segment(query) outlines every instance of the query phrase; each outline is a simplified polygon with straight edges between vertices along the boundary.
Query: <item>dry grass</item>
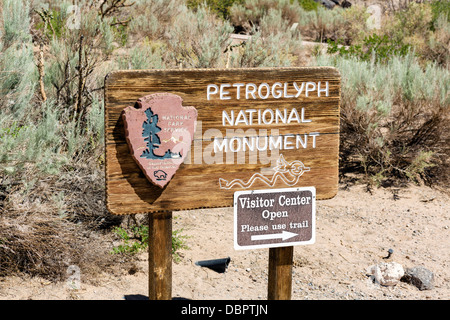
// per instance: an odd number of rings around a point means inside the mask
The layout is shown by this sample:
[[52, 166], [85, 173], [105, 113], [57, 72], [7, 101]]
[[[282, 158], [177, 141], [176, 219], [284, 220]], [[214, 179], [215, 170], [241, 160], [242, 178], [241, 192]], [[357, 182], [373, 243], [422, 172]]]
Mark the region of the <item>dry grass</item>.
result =
[[4, 276], [19, 273], [42, 276], [53, 281], [63, 280], [66, 276], [67, 268], [71, 265], [75, 265], [82, 269], [85, 276], [93, 275], [112, 265], [116, 259], [111, 253], [113, 237], [108, 231], [109, 226], [120, 224], [122, 219], [109, 214], [104, 207], [104, 196], [102, 178], [99, 174], [85, 173], [79, 171], [76, 175], [72, 173], [62, 177], [45, 178], [41, 179], [29, 190], [24, 190], [19, 184], [15, 187], [3, 187], [3, 200], [0, 209], [0, 275]]

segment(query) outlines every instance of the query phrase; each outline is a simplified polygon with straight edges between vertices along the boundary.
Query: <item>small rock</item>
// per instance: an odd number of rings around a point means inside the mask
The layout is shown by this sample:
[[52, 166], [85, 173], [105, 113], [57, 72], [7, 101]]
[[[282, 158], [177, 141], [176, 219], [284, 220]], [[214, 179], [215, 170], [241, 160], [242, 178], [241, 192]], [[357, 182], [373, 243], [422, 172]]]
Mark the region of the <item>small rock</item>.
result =
[[315, 2], [317, 2], [321, 4], [325, 7], [329, 9], [333, 9], [336, 4], [333, 1], [329, 0], [315, 0]]
[[434, 273], [422, 266], [418, 266], [413, 268], [407, 268], [405, 274], [401, 280], [415, 286], [420, 290], [429, 290], [434, 288]]
[[341, 3], [341, 6], [344, 8], [350, 8], [352, 5], [349, 1], [345, 0]]
[[381, 263], [370, 267], [367, 271], [368, 275], [370, 275], [376, 283], [385, 286], [395, 286], [405, 274], [403, 267], [399, 264], [395, 262], [390, 262], [388, 263]]

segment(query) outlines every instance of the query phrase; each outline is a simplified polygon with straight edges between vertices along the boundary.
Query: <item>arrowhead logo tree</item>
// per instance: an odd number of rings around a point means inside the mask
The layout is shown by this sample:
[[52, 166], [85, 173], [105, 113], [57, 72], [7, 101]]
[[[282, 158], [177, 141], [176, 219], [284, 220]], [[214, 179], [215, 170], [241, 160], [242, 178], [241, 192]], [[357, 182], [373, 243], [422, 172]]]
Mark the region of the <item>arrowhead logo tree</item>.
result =
[[158, 93], [145, 96], [137, 100], [136, 105], [128, 107], [124, 109], [122, 115], [124, 122], [126, 139], [130, 149], [132, 156], [150, 182], [162, 188], [170, 181], [187, 155], [191, 145], [196, 127], [197, 121], [197, 110], [193, 107], [183, 107], [181, 97], [168, 93]]
[[164, 159], [181, 158], [181, 152], [177, 153], [172, 153], [169, 148], [165, 153], [165, 154], [161, 156], [154, 153], [154, 149], [158, 149], [161, 143], [161, 141], [157, 134], [162, 130], [157, 126], [158, 120], [158, 115], [155, 115], [152, 111], [150, 107], [144, 112], [147, 117], [143, 124], [143, 131], [142, 135], [147, 143], [147, 147], [142, 154], [141, 157], [149, 159]]

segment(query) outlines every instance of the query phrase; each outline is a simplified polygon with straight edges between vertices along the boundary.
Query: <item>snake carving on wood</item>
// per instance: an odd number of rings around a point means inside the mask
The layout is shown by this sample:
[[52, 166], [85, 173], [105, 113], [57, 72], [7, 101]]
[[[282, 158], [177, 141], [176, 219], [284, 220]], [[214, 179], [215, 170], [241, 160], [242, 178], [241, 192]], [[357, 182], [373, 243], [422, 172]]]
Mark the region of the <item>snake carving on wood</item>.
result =
[[[219, 184], [221, 189], [230, 189], [233, 187], [244, 188], [246, 189], [252, 186], [258, 180], [263, 182], [268, 185], [266, 186], [273, 187], [279, 178], [283, 182], [287, 185], [291, 187], [297, 184], [300, 178], [304, 172], [310, 171], [310, 167], [305, 167], [303, 163], [299, 160], [295, 160], [291, 162], [287, 162], [281, 153], [279, 160], [278, 158], [277, 162], [277, 166], [273, 168], [275, 172], [271, 178], [269, 178], [259, 173], [256, 173], [246, 182], [240, 179], [236, 179], [228, 181], [219, 177]], [[287, 172], [290, 176], [289, 178], [285, 175]]]

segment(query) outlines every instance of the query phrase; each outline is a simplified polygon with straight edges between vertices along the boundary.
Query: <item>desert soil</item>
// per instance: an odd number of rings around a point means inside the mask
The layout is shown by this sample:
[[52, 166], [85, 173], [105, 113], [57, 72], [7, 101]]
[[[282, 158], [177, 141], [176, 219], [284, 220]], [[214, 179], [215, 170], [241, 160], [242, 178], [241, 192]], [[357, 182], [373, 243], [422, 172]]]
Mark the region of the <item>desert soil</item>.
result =
[[[353, 299], [405, 300], [448, 299], [450, 295], [450, 252], [449, 239], [450, 215], [449, 194], [423, 186], [410, 186], [406, 188], [374, 188], [369, 192], [364, 185], [341, 184], [336, 198], [317, 202], [316, 223], [316, 244], [304, 246], [296, 246], [294, 250], [293, 285], [292, 299], [298, 300], [309, 299], [315, 300], [324, 299], [340, 300]], [[173, 263], [173, 297], [180, 299], [214, 299], [221, 300], [256, 299], [267, 300], [268, 262], [268, 249], [235, 251], [233, 245], [233, 208], [221, 208], [174, 212], [173, 229], [183, 229], [182, 235], [187, 236], [186, 243], [189, 248], [180, 251], [181, 260]], [[68, 281], [53, 282], [39, 278], [9, 277], [0, 279], [0, 299], [102, 299], [106, 300], [145, 299], [148, 295], [148, 268], [147, 253], [140, 253], [131, 271], [109, 272], [87, 279], [80, 270], [80, 283], [71, 287]], [[366, 271], [369, 266], [385, 261], [394, 261], [406, 268], [422, 266], [434, 272], [434, 289], [421, 291], [412, 285], [402, 282], [392, 287], [385, 287], [372, 282]], [[195, 261], [223, 258], [230, 257], [231, 261], [225, 273], [219, 273], [196, 265]], [[389, 249], [393, 248], [394, 252], [389, 260], [384, 259]], [[121, 257], [117, 255], [117, 264], [121, 264]]]

